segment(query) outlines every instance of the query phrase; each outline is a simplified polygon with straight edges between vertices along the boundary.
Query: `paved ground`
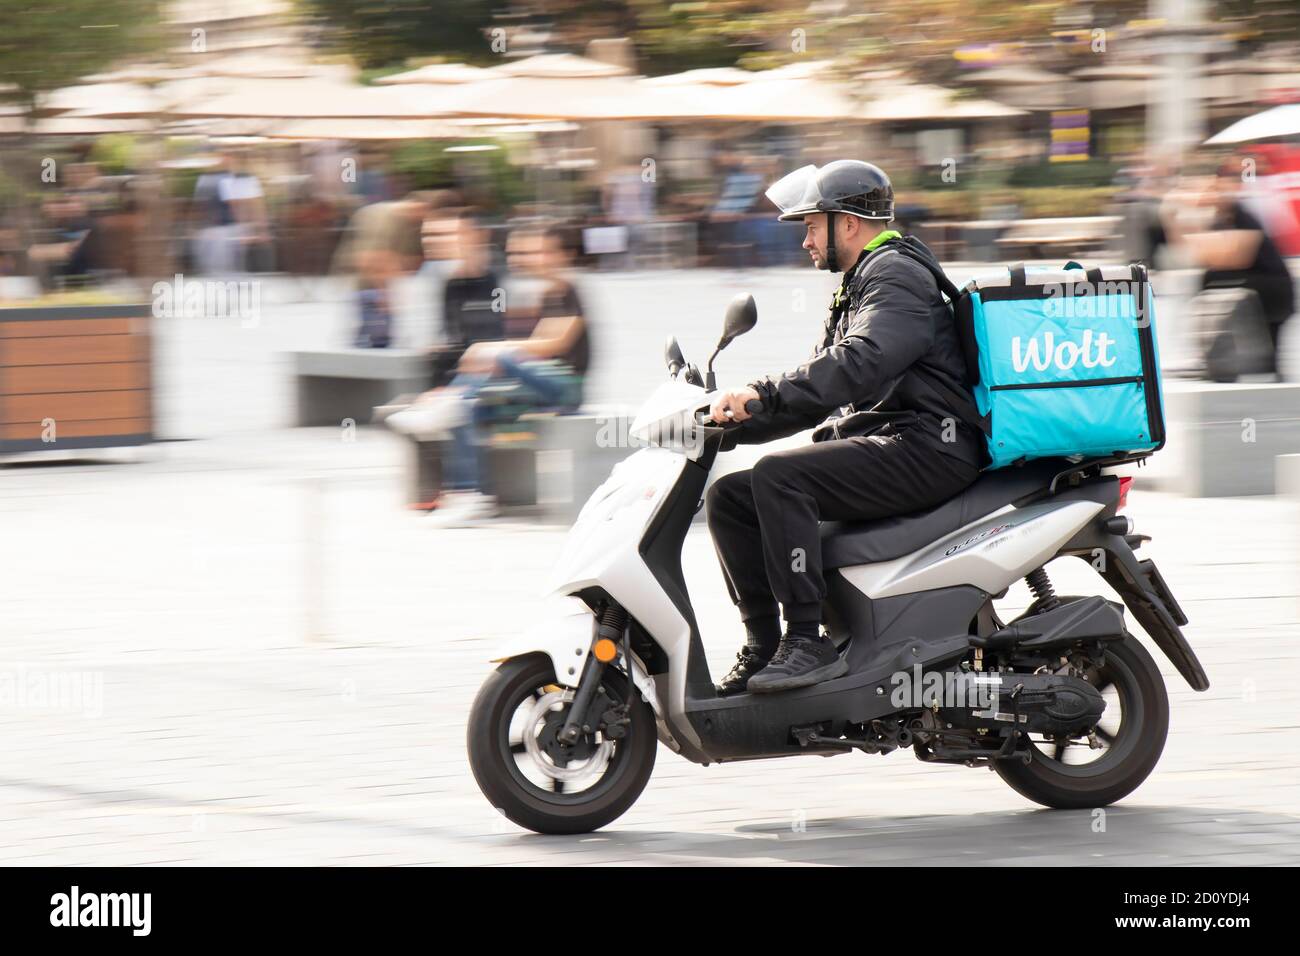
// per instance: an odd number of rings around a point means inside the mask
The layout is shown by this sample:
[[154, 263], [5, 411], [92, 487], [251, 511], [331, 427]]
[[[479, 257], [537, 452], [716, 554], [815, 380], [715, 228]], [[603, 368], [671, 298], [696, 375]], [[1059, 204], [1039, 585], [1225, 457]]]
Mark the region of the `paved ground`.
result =
[[[1292, 505], [1271, 499], [1185, 501], [1135, 490], [1129, 508], [1193, 621], [1188, 633], [1214, 681], [1209, 693], [1193, 694], [1168, 667], [1173, 722], [1164, 757], [1147, 785], [1104, 816], [1036, 810], [986, 771], [922, 765], [909, 756], [809, 758], [699, 768], [661, 748], [655, 775], [637, 806], [604, 832], [583, 838], [546, 838], [524, 833], [497, 816], [475, 789], [464, 755], [464, 717], [495, 644], [526, 624], [538, 606], [537, 584], [559, 545], [561, 530], [511, 522], [475, 531], [436, 531], [401, 509], [400, 448], [392, 436], [363, 428], [350, 443], [331, 430], [249, 430], [210, 440], [159, 445], [127, 462], [6, 469], [0, 477], [0, 588], [0, 741], [0, 862], [43, 864], [209, 863], [566, 863], [743, 864], [938, 863], [1121, 864], [1300, 863], [1300, 545], [1300, 518]], [[739, 637], [702, 527], [690, 534], [684, 561], [715, 673], [726, 664]], [[1081, 565], [1057, 576], [1063, 594], [1093, 587], [1092, 571]]]

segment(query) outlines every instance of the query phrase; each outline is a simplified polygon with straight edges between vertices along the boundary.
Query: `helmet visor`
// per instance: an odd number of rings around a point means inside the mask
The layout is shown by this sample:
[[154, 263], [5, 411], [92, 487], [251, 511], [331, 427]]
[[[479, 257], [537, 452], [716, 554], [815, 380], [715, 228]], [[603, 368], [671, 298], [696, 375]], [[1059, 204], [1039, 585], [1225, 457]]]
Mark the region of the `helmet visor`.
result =
[[822, 198], [817, 181], [817, 166], [809, 164], [786, 175], [766, 190], [765, 195], [780, 211], [782, 219], [796, 219], [809, 212], [815, 212], [817, 204]]

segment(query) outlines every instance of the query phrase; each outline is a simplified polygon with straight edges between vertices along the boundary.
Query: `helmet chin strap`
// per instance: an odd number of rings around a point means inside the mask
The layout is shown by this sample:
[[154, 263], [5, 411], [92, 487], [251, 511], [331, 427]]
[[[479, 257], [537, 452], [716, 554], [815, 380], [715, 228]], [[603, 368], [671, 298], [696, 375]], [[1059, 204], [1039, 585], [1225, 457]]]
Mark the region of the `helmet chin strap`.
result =
[[835, 237], [835, 212], [827, 212], [827, 254], [826, 258], [828, 271], [833, 273], [839, 271], [838, 260]]

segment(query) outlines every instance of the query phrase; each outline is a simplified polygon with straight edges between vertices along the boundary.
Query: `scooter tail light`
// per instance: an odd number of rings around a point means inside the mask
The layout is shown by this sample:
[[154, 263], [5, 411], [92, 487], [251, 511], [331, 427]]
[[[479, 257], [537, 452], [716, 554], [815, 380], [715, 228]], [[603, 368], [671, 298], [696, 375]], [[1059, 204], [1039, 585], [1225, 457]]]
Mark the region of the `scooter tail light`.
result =
[[1117, 508], [1117, 512], [1124, 509], [1127, 503], [1127, 496], [1133, 480], [1131, 476], [1119, 477], [1119, 492]]

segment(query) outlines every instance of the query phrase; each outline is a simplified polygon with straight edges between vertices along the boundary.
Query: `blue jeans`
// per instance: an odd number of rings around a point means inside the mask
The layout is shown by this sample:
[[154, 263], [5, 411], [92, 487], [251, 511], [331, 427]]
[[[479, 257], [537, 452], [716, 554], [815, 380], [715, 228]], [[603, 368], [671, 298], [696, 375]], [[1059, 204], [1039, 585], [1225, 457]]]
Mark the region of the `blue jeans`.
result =
[[360, 316], [360, 322], [354, 337], [354, 348], [388, 348], [391, 343], [391, 334], [392, 318], [385, 301], [384, 293], [380, 289], [364, 288], [357, 291], [357, 300]]
[[512, 353], [502, 353], [497, 356], [495, 371], [486, 373], [461, 373], [452, 380], [448, 387], [464, 390], [462, 400], [471, 403], [470, 423], [451, 429], [452, 441], [448, 456], [444, 461], [444, 487], [449, 491], [480, 491], [483, 485], [484, 463], [484, 448], [480, 438], [491, 416], [491, 409], [478, 400], [480, 391], [490, 382], [505, 379], [517, 381], [526, 388], [539, 406], [559, 407], [565, 410], [572, 410], [569, 390], [563, 382], [543, 371], [549, 365], [533, 360], [520, 360]]

